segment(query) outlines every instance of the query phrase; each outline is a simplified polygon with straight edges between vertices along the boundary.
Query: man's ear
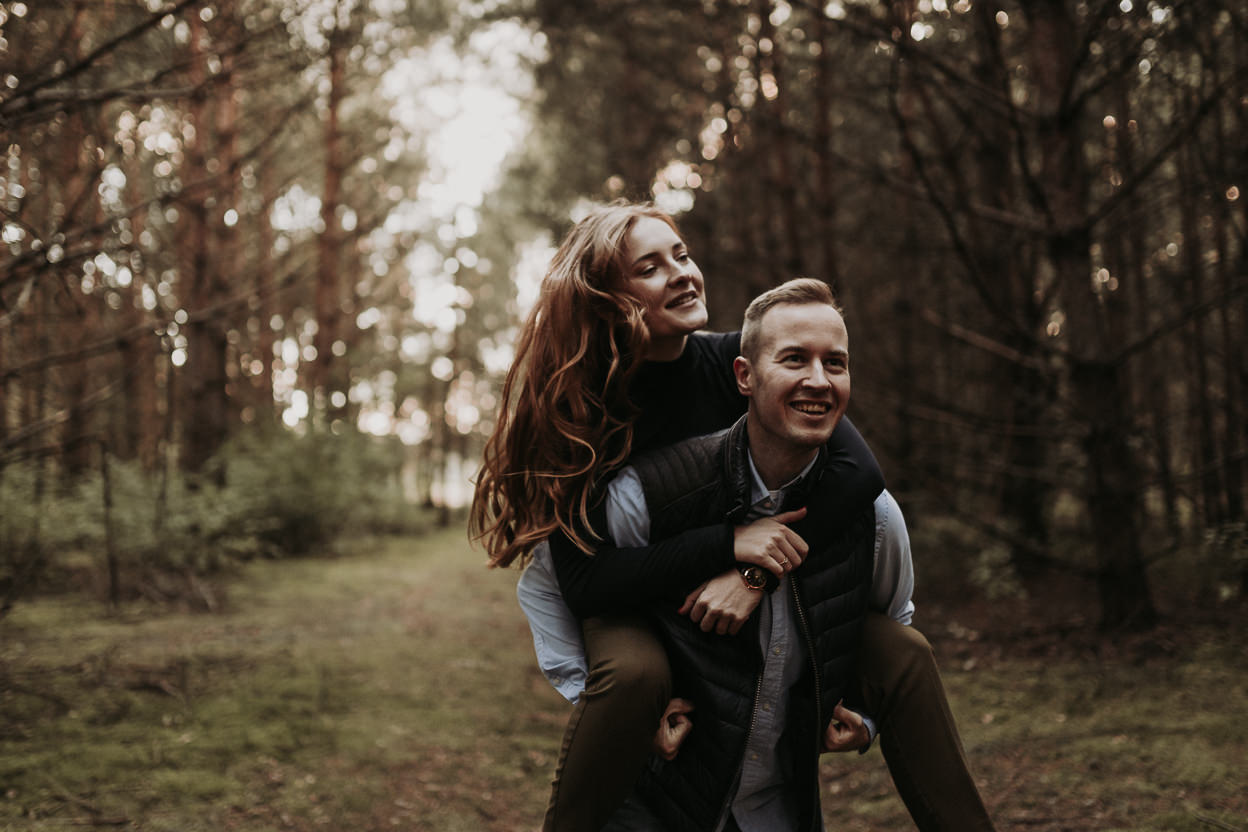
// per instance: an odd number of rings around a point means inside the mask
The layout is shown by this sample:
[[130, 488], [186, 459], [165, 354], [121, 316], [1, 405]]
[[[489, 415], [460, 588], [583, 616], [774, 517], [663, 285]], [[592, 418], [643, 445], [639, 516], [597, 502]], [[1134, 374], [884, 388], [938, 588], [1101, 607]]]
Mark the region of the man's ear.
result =
[[751, 368], [749, 360], [742, 356], [738, 356], [734, 359], [733, 368], [734, 374], [738, 390], [741, 394], [748, 397], [752, 394], [751, 379]]

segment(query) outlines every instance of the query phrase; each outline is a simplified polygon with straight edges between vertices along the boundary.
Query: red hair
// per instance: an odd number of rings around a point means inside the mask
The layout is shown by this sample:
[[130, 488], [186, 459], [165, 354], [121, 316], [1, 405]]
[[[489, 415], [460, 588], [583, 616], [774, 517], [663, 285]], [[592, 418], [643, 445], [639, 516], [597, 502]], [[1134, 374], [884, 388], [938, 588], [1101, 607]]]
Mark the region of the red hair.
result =
[[629, 458], [636, 409], [629, 399], [629, 384], [643, 358], [648, 339], [642, 304], [625, 292], [622, 261], [627, 235], [640, 217], [654, 217], [677, 229], [671, 218], [650, 205], [619, 202], [596, 210], [574, 226], [556, 253], [542, 283], [539, 297], [518, 338], [515, 359], [506, 377], [498, 422], [486, 445], [483, 466], [476, 483], [470, 518], [470, 535], [485, 542], [492, 566], [507, 566], [518, 557], [525, 560], [533, 547], [559, 529], [587, 554], [594, 548], [587, 537], [599, 538], [589, 524], [589, 507], [603, 478]]

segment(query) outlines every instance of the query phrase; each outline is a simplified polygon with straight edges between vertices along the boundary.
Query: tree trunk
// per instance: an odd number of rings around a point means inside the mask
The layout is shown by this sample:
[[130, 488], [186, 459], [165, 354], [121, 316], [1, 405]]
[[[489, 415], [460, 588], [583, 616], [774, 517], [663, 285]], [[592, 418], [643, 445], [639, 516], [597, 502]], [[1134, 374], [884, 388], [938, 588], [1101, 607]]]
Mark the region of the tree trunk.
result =
[[[763, 111], [768, 139], [764, 144], [764, 150], [771, 157], [767, 168], [772, 185], [772, 190], [778, 199], [773, 221], [780, 224], [778, 235], [783, 241], [783, 252], [778, 261], [784, 266], [785, 279], [807, 274], [801, 231], [805, 225], [800, 216], [800, 196], [794, 176], [793, 142], [785, 124], [787, 105], [787, 79], [783, 77], [783, 53], [771, 17], [775, 4], [773, 0], [762, 0], [760, 9], [759, 58], [760, 82], [765, 82], [768, 75], [774, 85], [774, 96], [766, 96], [767, 84], [761, 83], [759, 92], [763, 97]], [[765, 51], [761, 44], [765, 41], [772, 43], [770, 49]]]
[[[1188, 397], [1197, 415], [1196, 442], [1193, 448], [1193, 470], [1197, 473], [1201, 497], [1201, 516], [1206, 527], [1221, 523], [1225, 516], [1221, 500], [1223, 495], [1215, 430], [1211, 383], [1208, 365], [1208, 347], [1205, 336], [1207, 319], [1198, 313], [1184, 329], [1190, 384]], [[1203, 242], [1197, 219], [1201, 195], [1185, 184], [1180, 189], [1178, 204], [1183, 241], [1182, 252], [1184, 296], [1195, 307], [1200, 308], [1205, 299], [1202, 253]], [[1196, 172], [1192, 157], [1193, 150], [1189, 148], [1179, 155], [1180, 183], [1190, 183]]]
[[[1155, 360], [1153, 354], [1158, 348], [1154, 346], [1138, 364], [1139, 370], [1131, 379], [1149, 394], [1142, 397], [1140, 406], [1146, 415], [1146, 428], [1151, 441], [1165, 532], [1171, 540], [1177, 540], [1182, 532], [1178, 509], [1179, 496], [1173, 469], [1173, 442], [1171, 434], [1171, 392], [1162, 360]], [[1143, 261], [1148, 250], [1146, 218], [1133, 210], [1124, 233], [1112, 234], [1107, 248], [1111, 252], [1110, 269], [1124, 288], [1124, 298], [1128, 305], [1133, 337], [1140, 337], [1160, 323], [1155, 313], [1158, 308], [1169, 308], [1169, 304], [1155, 302], [1149, 293]], [[1111, 164], [1117, 168], [1124, 182], [1132, 179], [1138, 174], [1135, 156], [1135, 132], [1130, 128], [1133, 112], [1126, 83], [1121, 78], [1115, 89], [1118, 122], [1111, 134]]]
[[258, 389], [255, 396], [258, 423], [267, 428], [279, 424], [276, 412], [273, 379], [274, 349], [276, 341], [273, 322], [277, 307], [272, 276], [277, 264], [273, 251], [273, 233], [271, 223], [271, 210], [276, 197], [271, 164], [265, 163], [258, 166], [263, 208], [262, 214], [256, 218], [257, 248], [255, 275], [258, 304], [259, 329], [257, 337], [257, 350], [261, 368], [258, 378]]
[[[189, 308], [194, 316], [185, 328], [187, 339], [187, 359], [181, 374], [184, 378], [185, 404], [182, 408], [183, 424], [181, 467], [188, 472], [199, 473], [224, 442], [227, 432], [226, 355], [228, 346], [222, 312], [209, 310], [222, 298], [222, 278], [209, 249], [211, 240], [210, 217], [218, 203], [197, 194], [183, 202], [187, 216], [187, 272]], [[204, 181], [209, 175], [210, 123], [203, 95], [192, 97], [187, 115], [195, 130], [194, 137], [185, 144], [189, 181]], [[189, 49], [190, 75], [195, 88], [203, 89], [204, 77], [200, 47], [203, 36], [203, 27], [198, 15], [190, 15], [191, 33]], [[214, 476], [223, 483], [224, 472], [219, 469]]]
[[1032, 23], [1032, 61], [1037, 92], [1037, 119], [1042, 168], [1039, 178], [1051, 224], [1047, 248], [1069, 324], [1071, 397], [1085, 428], [1083, 448], [1088, 475], [1086, 502], [1097, 557], [1102, 629], [1150, 627], [1156, 620], [1139, 536], [1140, 500], [1138, 471], [1127, 438], [1132, 411], [1128, 376], [1114, 356], [1121, 304], [1113, 292], [1093, 291], [1090, 232], [1081, 225], [1087, 215], [1088, 195], [1079, 112], [1071, 111], [1064, 97], [1075, 62], [1072, 49], [1081, 39], [1061, 0], [1039, 0], [1027, 7]]
[[347, 46], [344, 32], [336, 29], [332, 34], [328, 57], [329, 90], [323, 137], [324, 145], [324, 177], [321, 211], [322, 228], [318, 240], [318, 266], [315, 299], [317, 330], [314, 341], [316, 357], [310, 395], [313, 411], [319, 406], [329, 422], [344, 405], [333, 405], [334, 393], [345, 393], [334, 388], [334, 344], [340, 337], [342, 319], [339, 274], [340, 242], [338, 212], [343, 169], [339, 112], [345, 92], [345, 53]]
[[[155, 471], [159, 437], [156, 380], [156, 340], [153, 334], [145, 332], [122, 342], [118, 348], [123, 380], [121, 422], [114, 434], [113, 446], [117, 457], [124, 461], [137, 460], [145, 471]], [[142, 306], [143, 274], [137, 273], [128, 291], [123, 293], [123, 308], [120, 317], [127, 331], [136, 332], [149, 318], [149, 314]], [[138, 186], [140, 171], [132, 170], [127, 176], [131, 204], [140, 204], [142, 199]], [[144, 213], [136, 212], [131, 218], [131, 234], [136, 241], [144, 231]]]
[[816, 62], [814, 127], [815, 131], [815, 161], [818, 190], [816, 197], [819, 220], [816, 227], [821, 253], [822, 272], [819, 276], [828, 284], [839, 297], [841, 276], [838, 249], [837, 212], [838, 203], [832, 156], [832, 136], [831, 117], [833, 104], [832, 95], [835, 74], [832, 61], [827, 19], [823, 13], [815, 13], [813, 40], [819, 44], [820, 51]]
[[[1048, 440], [1042, 436], [1042, 427], [1051, 421], [1050, 407], [1054, 396], [1052, 381], [1040, 366], [1040, 354], [1035, 340], [1045, 331], [1045, 311], [1038, 300], [1035, 263], [1024, 261], [1031, 248], [1021, 244], [1017, 233], [991, 227], [983, 220], [973, 219], [973, 237], [979, 241], [976, 267], [989, 278], [997, 307], [1014, 320], [997, 320], [1002, 340], [1020, 359], [994, 364], [991, 372], [1010, 393], [1004, 404], [1003, 422], [1010, 428], [1004, 439], [1006, 465], [1001, 488], [1000, 513], [1009, 522], [1020, 543], [1011, 547], [1011, 564], [1024, 581], [1037, 580], [1048, 565], [1041, 555], [1049, 541], [1048, 509], [1052, 489], [1039, 475], [1048, 467]], [[1012, 150], [1016, 147], [1015, 127], [1005, 119], [985, 113], [979, 124], [978, 175], [969, 190], [985, 205], [1010, 212], [1022, 187], [1016, 185], [1016, 174]], [[1009, 70], [1002, 58], [999, 27], [989, 4], [979, 4], [974, 9], [979, 48], [974, 52], [976, 77], [989, 89], [996, 90], [1007, 100], [1010, 94]], [[965, 210], [965, 216], [974, 217], [973, 211]]]

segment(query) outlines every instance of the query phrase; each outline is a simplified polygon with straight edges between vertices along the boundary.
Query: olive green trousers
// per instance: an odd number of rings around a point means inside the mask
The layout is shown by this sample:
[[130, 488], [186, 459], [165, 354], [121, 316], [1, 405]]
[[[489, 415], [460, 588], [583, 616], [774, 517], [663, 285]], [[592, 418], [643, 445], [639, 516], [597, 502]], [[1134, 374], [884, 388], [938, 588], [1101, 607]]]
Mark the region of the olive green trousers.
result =
[[[544, 832], [597, 832], [629, 794], [648, 757], [659, 720], [671, 696], [671, 676], [665, 651], [651, 628], [638, 617], [624, 616], [587, 619], [582, 626], [589, 668], [586, 687], [568, 722], [543, 828]], [[864, 622], [860, 672], [864, 702], [880, 730], [880, 745], [896, 787], [919, 830], [970, 832], [994, 828], [970, 771], [929, 642], [919, 631], [872, 612]], [[696, 732], [698, 714], [691, 714]]]

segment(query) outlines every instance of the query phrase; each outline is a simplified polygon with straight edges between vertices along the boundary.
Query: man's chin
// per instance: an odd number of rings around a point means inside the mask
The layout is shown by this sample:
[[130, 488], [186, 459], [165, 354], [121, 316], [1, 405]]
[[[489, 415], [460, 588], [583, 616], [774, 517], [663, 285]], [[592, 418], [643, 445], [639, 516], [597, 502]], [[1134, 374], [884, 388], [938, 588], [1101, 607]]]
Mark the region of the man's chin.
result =
[[831, 437], [839, 421], [839, 416], [829, 423], [816, 426], [806, 426], [794, 427], [790, 430], [787, 439], [797, 446], [809, 449], [819, 448], [826, 444]]
[[812, 450], [820, 448], [827, 443], [833, 433], [833, 429], [821, 430], [813, 430], [808, 429], [791, 432], [787, 439], [795, 448], [800, 448], [804, 450]]

